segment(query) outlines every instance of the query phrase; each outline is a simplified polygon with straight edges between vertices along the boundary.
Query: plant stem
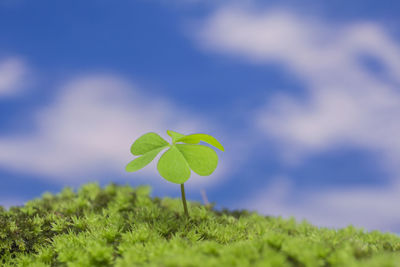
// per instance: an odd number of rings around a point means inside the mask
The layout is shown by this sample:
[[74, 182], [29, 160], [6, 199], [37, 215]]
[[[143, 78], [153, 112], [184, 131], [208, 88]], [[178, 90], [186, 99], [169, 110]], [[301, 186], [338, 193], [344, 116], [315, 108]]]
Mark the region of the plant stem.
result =
[[184, 185], [182, 182], [181, 187], [182, 200], [185, 214], [189, 219], [189, 215], [186, 201], [185, 192]]

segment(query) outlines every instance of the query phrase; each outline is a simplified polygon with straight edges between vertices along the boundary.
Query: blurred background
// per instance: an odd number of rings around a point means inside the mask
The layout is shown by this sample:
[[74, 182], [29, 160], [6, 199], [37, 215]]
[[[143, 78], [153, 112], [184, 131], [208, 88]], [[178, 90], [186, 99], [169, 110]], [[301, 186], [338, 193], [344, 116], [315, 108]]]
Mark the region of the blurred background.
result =
[[399, 16], [400, 2], [363, 0], [305, 1], [251, 1], [164, 0], [134, 1], [128, 0], [56, 1], [0, 0], [0, 206], [19, 205], [47, 191], [57, 193], [65, 186], [77, 187], [88, 182], [152, 185], [152, 196], [180, 197], [179, 186], [168, 182], [157, 175], [155, 162], [136, 173], [125, 173], [125, 165], [134, 158], [128, 151], [134, 140], [146, 132], [153, 131], [170, 140], [166, 133], [167, 129], [187, 134], [201, 132], [213, 135], [225, 146], [226, 151], [219, 153], [220, 160], [217, 170], [209, 177], [192, 176], [186, 185], [188, 199], [202, 202], [201, 190], [205, 191], [210, 202], [216, 202], [216, 208], [257, 210], [261, 214], [305, 219], [319, 226], [342, 227], [350, 224], [370, 230], [400, 232], [400, 20]]

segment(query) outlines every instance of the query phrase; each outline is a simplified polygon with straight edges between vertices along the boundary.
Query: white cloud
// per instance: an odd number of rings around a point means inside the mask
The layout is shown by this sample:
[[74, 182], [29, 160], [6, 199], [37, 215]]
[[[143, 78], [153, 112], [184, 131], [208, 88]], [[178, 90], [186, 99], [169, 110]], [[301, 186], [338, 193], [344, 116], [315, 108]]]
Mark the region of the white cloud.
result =
[[21, 59], [15, 58], [8, 58], [0, 61], [0, 97], [8, 96], [13, 95], [20, 93], [26, 83], [28, 69], [25, 63]]
[[[380, 188], [361, 187], [342, 189], [335, 189], [328, 191], [309, 191], [298, 194], [288, 178], [283, 177], [279, 177], [272, 182], [268, 188], [265, 188], [256, 193], [254, 198], [236, 203], [238, 207], [257, 211], [267, 215], [289, 217], [293, 216], [298, 220], [305, 219], [319, 226], [328, 227], [344, 227], [351, 224], [357, 227], [363, 227], [369, 230], [377, 230], [398, 232], [400, 223], [400, 211], [396, 203], [400, 203], [400, 183], [396, 183], [389, 188], [384, 187]], [[295, 202], [292, 195], [296, 196]]]
[[[303, 16], [287, 10], [270, 10], [265, 12], [246, 8], [231, 7], [221, 9], [207, 19], [201, 27], [196, 39], [204, 49], [235, 56], [254, 64], [275, 63], [282, 64], [300, 80], [304, 81], [307, 91], [306, 97], [298, 98], [284, 91], [267, 100], [265, 105], [256, 111], [254, 123], [263, 133], [265, 138], [275, 140], [287, 160], [301, 164], [307, 155], [324, 152], [339, 145], [357, 146], [376, 152], [377, 160], [392, 173], [392, 178], [388, 185], [381, 188], [367, 186], [355, 189], [340, 188], [300, 194], [298, 203], [292, 203], [290, 197], [294, 191], [286, 182], [270, 189], [266, 188], [260, 189], [260, 194], [242, 206], [248, 209], [252, 207], [264, 213], [306, 218], [317, 224], [329, 226], [344, 226], [351, 223], [371, 229], [394, 230], [399, 228], [400, 221], [398, 205], [400, 198], [400, 166], [400, 49], [399, 45], [393, 40], [383, 26], [376, 23], [361, 22], [349, 24], [327, 23], [319, 19]], [[376, 60], [381, 67], [380, 73], [371, 71], [361, 59], [361, 55], [367, 55]], [[283, 194], [274, 193], [279, 191]]]
[[[142, 134], [151, 131], [161, 134], [164, 138], [169, 139], [165, 132], [170, 129], [185, 133], [219, 131], [211, 121], [192, 114], [183, 108], [179, 108], [167, 100], [141, 93], [137, 87], [119, 77], [107, 75], [93, 75], [76, 78], [66, 84], [59, 89], [60, 93], [53, 102], [37, 111], [34, 118], [36, 129], [33, 133], [17, 136], [13, 135], [0, 137], [0, 166], [15, 171], [42, 175], [44, 179], [51, 179], [69, 184], [104, 178], [110, 179], [110, 174], [120, 177], [158, 176], [154, 163], [135, 174], [125, 173], [124, 169], [126, 164], [134, 158], [129, 151], [132, 142]], [[219, 165], [216, 172], [211, 179], [192, 177], [193, 182], [202, 184], [220, 181], [228, 168], [223, 165], [229, 165], [228, 160]]]
[[[383, 153], [387, 160], [400, 161], [400, 132], [400, 50], [398, 46], [379, 25], [370, 23], [357, 23], [346, 26], [336, 26], [327, 24], [321, 21], [300, 16], [288, 11], [271, 11], [263, 13], [235, 8], [221, 10], [208, 19], [198, 37], [204, 47], [225, 53], [238, 55], [254, 63], [277, 62], [286, 65], [296, 76], [305, 81], [308, 88], [308, 99], [302, 100], [283, 93], [269, 100], [267, 104], [257, 112], [256, 124], [267, 136], [276, 138], [281, 143], [288, 154], [295, 152], [300, 156], [312, 152], [322, 151], [340, 143], [357, 145], [373, 149]], [[383, 64], [386, 80], [370, 72], [360, 60], [360, 54], [369, 54]]]

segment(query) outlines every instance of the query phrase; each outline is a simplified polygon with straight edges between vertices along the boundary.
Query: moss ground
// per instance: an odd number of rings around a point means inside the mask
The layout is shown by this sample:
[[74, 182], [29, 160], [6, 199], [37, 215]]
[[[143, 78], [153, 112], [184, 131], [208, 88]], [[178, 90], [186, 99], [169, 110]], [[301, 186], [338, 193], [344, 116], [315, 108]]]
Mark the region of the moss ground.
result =
[[383, 233], [377, 231], [369, 232], [351, 226], [338, 230], [316, 227], [306, 222], [297, 222], [293, 219], [286, 220], [279, 217], [267, 217], [244, 211], [227, 211], [219, 212], [209, 209], [198, 203], [189, 202], [190, 219], [185, 218], [180, 199], [160, 198], [149, 198], [150, 187], [133, 187], [112, 185], [102, 188], [95, 184], [87, 184], [75, 192], [68, 187], [58, 195], [46, 194], [41, 198], [28, 202], [24, 207], [14, 207], [7, 211], [0, 207], [0, 263], [4, 266], [193, 266], [400, 266], [400, 237], [393, 234]]

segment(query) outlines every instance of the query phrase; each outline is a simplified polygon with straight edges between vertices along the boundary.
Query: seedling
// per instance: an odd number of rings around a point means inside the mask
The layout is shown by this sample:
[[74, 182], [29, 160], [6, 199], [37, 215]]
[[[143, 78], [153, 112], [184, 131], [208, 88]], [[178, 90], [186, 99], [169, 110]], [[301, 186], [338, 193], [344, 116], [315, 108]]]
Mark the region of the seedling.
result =
[[186, 216], [189, 216], [187, 207], [184, 187], [184, 183], [190, 178], [191, 170], [202, 176], [207, 176], [213, 173], [217, 166], [218, 162], [218, 156], [214, 150], [207, 146], [199, 145], [200, 141], [207, 143], [223, 151], [224, 147], [213, 137], [210, 135], [200, 133], [196, 134], [184, 135], [173, 131], [167, 130], [167, 134], [173, 139], [171, 144], [156, 133], [152, 132], [147, 133], [138, 138], [132, 145], [130, 150], [133, 155], [139, 156], [126, 165], [126, 172], [134, 172], [146, 166], [165, 148], [169, 148], [159, 159], [157, 166], [160, 175], [168, 181], [181, 185], [182, 202]]

